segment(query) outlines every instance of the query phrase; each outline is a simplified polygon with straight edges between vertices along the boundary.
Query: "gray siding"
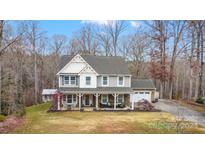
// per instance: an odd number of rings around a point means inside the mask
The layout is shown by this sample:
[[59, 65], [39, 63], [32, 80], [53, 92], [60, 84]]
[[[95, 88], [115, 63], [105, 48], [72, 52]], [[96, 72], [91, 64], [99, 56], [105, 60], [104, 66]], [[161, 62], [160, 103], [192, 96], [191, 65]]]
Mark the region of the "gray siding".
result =
[[[117, 81], [118, 77], [116, 76], [109, 76], [109, 87], [117, 87]], [[131, 86], [130, 83], [131, 79], [130, 81], [131, 77], [129, 76], [125, 76], [124, 79], [125, 80], [124, 83], [124, 87], [130, 87]], [[102, 87], [102, 83], [101, 79], [102, 81], [102, 76], [98, 76], [97, 79], [97, 85], [98, 87]]]

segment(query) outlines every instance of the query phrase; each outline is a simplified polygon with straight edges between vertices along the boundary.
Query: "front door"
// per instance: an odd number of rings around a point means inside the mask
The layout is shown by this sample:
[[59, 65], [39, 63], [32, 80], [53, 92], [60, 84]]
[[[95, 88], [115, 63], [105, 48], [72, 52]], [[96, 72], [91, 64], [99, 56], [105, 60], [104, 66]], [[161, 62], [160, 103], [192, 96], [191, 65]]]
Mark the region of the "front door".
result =
[[90, 100], [89, 95], [85, 95], [85, 105], [88, 106], [90, 105]]

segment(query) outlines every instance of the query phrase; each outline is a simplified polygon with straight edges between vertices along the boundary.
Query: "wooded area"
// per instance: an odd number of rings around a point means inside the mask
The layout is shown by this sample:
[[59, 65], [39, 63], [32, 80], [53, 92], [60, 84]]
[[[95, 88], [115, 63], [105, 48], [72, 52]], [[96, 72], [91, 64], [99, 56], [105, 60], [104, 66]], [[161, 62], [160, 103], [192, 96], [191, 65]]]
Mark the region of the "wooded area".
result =
[[72, 55], [76, 53], [111, 56], [121, 56], [126, 59], [133, 78], [149, 78], [153, 79], [160, 94], [160, 98], [179, 99], [194, 99], [205, 96], [205, 79], [204, 75], [205, 69], [204, 63], [205, 57], [204, 55], [205, 21], [158, 21], [142, 21], [142, 24], [132, 33], [127, 33], [128, 26], [126, 21], [109, 21], [103, 25], [99, 25], [90, 23], [85, 23], [82, 28], [69, 37], [64, 35], [57, 34], [52, 37], [48, 37], [46, 33], [41, 28], [38, 21], [15, 21], [15, 25], [9, 21], [0, 21], [0, 113], [6, 115], [16, 113], [21, 115], [25, 114], [25, 106], [37, 104], [41, 102], [41, 93], [43, 88], [57, 88], [58, 82], [56, 77], [59, 61], [61, 55]]

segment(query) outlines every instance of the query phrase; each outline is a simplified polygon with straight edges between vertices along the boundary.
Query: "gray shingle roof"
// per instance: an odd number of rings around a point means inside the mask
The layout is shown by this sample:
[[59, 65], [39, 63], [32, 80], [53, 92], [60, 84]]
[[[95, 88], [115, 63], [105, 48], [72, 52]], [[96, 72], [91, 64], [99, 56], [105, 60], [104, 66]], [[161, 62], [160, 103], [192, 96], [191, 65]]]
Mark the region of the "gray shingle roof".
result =
[[[85, 55], [81, 55], [86, 62], [99, 74], [130, 74], [128, 67], [124, 59], [120, 57], [116, 56], [101, 56]], [[60, 63], [60, 69], [61, 69], [73, 58], [70, 56], [62, 56]]]
[[60, 87], [59, 90], [61, 91], [65, 91], [70, 93], [81, 92], [89, 92], [94, 93], [96, 92], [109, 93], [117, 92], [122, 93], [131, 93], [133, 92], [132, 88], [126, 87], [105, 87], [89, 88], [77, 88], [79, 87], [74, 88], [70, 87], [71, 88], [67, 87]]
[[132, 79], [131, 82], [131, 87], [134, 89], [155, 89], [155, 86], [152, 80], [148, 79]]
[[59, 67], [59, 71], [73, 58], [73, 56], [63, 55], [62, 57], [61, 55]]

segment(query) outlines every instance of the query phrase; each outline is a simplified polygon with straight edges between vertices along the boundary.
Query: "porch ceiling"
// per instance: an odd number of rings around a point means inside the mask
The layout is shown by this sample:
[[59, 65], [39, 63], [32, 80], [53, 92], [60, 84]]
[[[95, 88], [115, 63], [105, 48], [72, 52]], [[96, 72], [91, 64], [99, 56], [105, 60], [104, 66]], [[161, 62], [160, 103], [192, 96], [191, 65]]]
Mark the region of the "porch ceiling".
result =
[[103, 94], [110, 93], [120, 93], [127, 94], [134, 93], [134, 92], [131, 88], [127, 87], [106, 87], [90, 88], [72, 88], [66, 87], [62, 87], [60, 88], [59, 89], [59, 90], [65, 93], [105, 93]]

